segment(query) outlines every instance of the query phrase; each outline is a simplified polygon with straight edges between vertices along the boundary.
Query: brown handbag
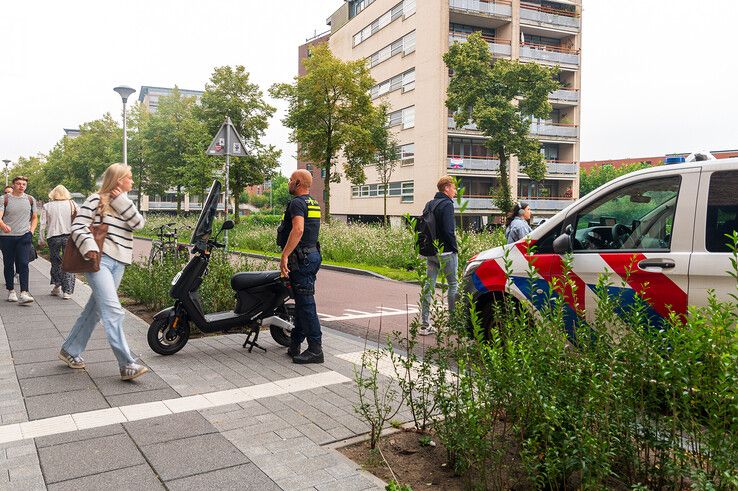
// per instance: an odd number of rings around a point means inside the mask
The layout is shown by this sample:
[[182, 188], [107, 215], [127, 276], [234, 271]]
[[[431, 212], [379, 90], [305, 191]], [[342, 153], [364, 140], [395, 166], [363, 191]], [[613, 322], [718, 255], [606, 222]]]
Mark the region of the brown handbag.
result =
[[[80, 252], [73, 239], [71, 233], [67, 241], [62, 259], [62, 270], [69, 273], [74, 273], [97, 272], [100, 270], [100, 261], [103, 251], [104, 241], [108, 231], [108, 224], [103, 223], [102, 213], [99, 213], [100, 221], [97, 225], [94, 222], [98, 212], [93, 218], [93, 223], [89, 227], [89, 230], [92, 235], [94, 241], [97, 243], [99, 251], [95, 259], [89, 260], [84, 257]], [[97, 212], [101, 211], [99, 206]]]

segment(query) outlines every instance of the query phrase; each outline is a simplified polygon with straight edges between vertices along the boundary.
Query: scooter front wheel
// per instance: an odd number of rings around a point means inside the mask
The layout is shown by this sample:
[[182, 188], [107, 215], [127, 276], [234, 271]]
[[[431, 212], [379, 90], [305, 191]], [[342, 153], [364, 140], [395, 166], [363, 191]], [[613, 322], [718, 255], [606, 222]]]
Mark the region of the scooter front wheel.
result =
[[176, 353], [184, 347], [189, 338], [190, 331], [188, 325], [180, 327], [179, 329], [173, 329], [166, 318], [153, 320], [149, 328], [147, 336], [148, 343], [151, 349], [155, 352], [162, 355], [171, 355]]

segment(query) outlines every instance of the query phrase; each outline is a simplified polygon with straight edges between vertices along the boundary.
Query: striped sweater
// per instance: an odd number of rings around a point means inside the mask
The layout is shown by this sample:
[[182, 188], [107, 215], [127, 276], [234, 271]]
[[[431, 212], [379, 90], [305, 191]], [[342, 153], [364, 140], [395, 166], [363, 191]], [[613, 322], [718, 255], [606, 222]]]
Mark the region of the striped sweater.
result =
[[[132, 201], [125, 194], [121, 194], [110, 202], [110, 210], [105, 214], [103, 222], [108, 224], [108, 232], [104, 242], [103, 253], [125, 264], [132, 264], [132, 250], [133, 244], [132, 231], [143, 228], [145, 221], [143, 217], [138, 211]], [[71, 228], [71, 237], [83, 256], [90, 251], [100, 251], [88, 227], [93, 223], [99, 223], [100, 217], [95, 215], [100, 201], [99, 195], [96, 193], [89, 196], [80, 208]]]

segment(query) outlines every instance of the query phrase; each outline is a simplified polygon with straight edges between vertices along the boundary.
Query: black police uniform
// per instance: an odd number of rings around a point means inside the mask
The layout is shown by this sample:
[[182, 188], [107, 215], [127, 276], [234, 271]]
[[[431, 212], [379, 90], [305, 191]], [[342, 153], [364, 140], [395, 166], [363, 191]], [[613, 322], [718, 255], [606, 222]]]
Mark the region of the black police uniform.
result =
[[292, 218], [301, 215], [304, 219], [304, 231], [300, 241], [288, 259], [289, 275], [295, 298], [295, 327], [291, 334], [291, 345], [289, 354], [295, 355], [304, 339], [308, 340], [308, 350], [300, 355], [293, 358], [296, 363], [322, 362], [322, 335], [314, 298], [316, 276], [322, 261], [318, 239], [321, 219], [320, 204], [309, 195], [301, 195], [293, 198], [288, 205], [278, 230], [277, 243], [283, 250], [292, 229]]

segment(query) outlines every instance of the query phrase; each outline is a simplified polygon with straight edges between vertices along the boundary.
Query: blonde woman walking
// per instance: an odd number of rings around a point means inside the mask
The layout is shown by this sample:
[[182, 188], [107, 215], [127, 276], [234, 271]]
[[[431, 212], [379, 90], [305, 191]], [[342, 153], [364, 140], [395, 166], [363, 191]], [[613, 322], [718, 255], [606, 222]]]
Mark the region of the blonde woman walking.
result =
[[74, 291], [75, 281], [75, 274], [64, 272], [61, 267], [63, 253], [71, 230], [73, 220], [77, 213], [78, 207], [71, 198], [69, 191], [62, 185], [57, 185], [48, 195], [51, 201], [43, 205], [42, 209], [39, 236], [39, 245], [43, 246], [48, 243], [51, 266], [51, 277], [50, 282], [53, 286], [51, 294], [68, 300]]
[[[92, 290], [91, 296], [64, 343], [58, 357], [71, 368], [85, 368], [85, 363], [81, 357], [98, 319], [102, 322], [108, 340], [117, 359], [122, 380], [132, 380], [147, 372], [148, 368], [136, 363], [125, 338], [123, 324], [125, 312], [120, 303], [117, 293], [126, 266], [132, 262], [132, 231], [144, 227], [144, 220], [127, 194], [133, 187], [131, 168], [124, 164], [111, 164], [104, 173], [100, 190], [90, 196], [80, 208], [72, 226], [71, 235], [81, 254], [91, 261], [100, 255], [100, 271], [86, 274], [87, 281]], [[101, 220], [109, 226], [102, 252], [98, 247], [88, 227]]]

